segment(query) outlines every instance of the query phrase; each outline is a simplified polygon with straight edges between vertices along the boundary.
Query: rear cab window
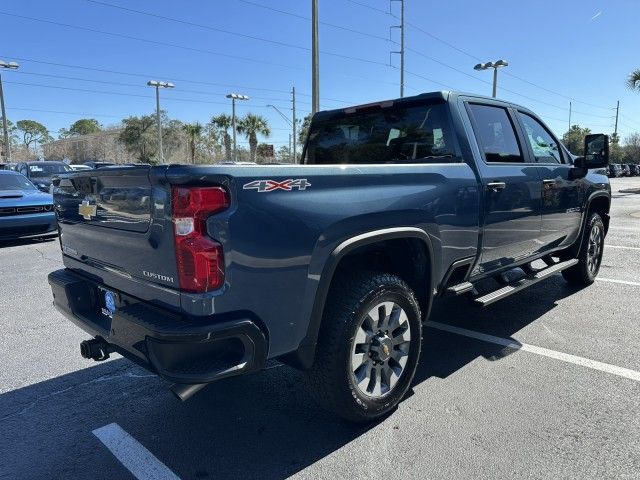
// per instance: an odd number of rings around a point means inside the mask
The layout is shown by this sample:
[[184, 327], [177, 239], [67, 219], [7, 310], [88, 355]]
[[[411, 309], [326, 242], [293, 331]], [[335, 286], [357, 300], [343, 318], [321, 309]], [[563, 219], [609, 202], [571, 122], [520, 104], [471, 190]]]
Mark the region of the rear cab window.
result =
[[449, 115], [448, 107], [444, 102], [437, 103], [424, 102], [400, 102], [345, 110], [325, 118], [320, 118], [312, 122], [303, 163], [312, 164], [374, 164], [417, 163], [452, 163], [461, 161]]
[[504, 107], [489, 105], [470, 103], [468, 106], [473, 125], [474, 132], [485, 161], [488, 163], [523, 163], [524, 159], [515, 129], [507, 111]]

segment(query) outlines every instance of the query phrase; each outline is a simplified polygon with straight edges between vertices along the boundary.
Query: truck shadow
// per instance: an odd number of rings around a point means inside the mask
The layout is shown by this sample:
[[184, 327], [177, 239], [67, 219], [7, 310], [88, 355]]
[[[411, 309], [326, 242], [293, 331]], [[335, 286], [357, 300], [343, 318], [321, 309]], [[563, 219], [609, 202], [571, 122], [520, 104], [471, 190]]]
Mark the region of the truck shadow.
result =
[[48, 237], [43, 237], [24, 239], [16, 239], [6, 240], [0, 239], [0, 249], [9, 247], [13, 247], [27, 245], [48, 243], [57, 240], [57, 236], [50, 236]]
[[[0, 464], [0, 478], [128, 478], [125, 470], [91, 432], [95, 429], [115, 422], [147, 448], [181, 478], [286, 478], [325, 458], [372, 429], [389, 430], [395, 425], [393, 417], [369, 426], [355, 426], [344, 422], [318, 408], [308, 395], [302, 373], [276, 363], [260, 374], [223, 380], [201, 392], [186, 403], [180, 403], [168, 392], [166, 383], [122, 358], [111, 361], [0, 395], [0, 425], [6, 445], [2, 446], [4, 460]], [[557, 301], [575, 292], [560, 278], [553, 278], [501, 303], [498, 307], [480, 310], [456, 299], [443, 301], [434, 309], [432, 320], [507, 338], [553, 309]], [[478, 358], [498, 360], [514, 350], [433, 329], [427, 328], [424, 335], [423, 354], [414, 385], [432, 381], [441, 381]]]

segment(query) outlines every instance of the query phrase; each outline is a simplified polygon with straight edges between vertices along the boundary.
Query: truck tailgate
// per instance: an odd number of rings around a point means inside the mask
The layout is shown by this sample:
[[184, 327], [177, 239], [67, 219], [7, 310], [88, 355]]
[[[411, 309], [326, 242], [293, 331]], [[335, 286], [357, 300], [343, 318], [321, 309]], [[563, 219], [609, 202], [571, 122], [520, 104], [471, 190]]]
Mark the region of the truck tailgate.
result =
[[[108, 279], [118, 278], [148, 285], [178, 289], [169, 196], [169, 190], [161, 184], [166, 167], [140, 167], [105, 168], [61, 176], [54, 180], [54, 200], [61, 235], [60, 239], [65, 265], [70, 268], [98, 276], [109, 285]], [[162, 295], [152, 288], [152, 293], [146, 295], [178, 307], [179, 295]]]

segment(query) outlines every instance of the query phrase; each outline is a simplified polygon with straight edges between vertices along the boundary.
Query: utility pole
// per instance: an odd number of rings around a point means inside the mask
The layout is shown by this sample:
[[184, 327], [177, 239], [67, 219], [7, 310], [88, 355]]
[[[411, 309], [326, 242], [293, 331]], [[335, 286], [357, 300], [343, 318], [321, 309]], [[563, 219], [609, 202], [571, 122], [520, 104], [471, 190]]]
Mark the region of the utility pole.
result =
[[319, 96], [319, 57], [318, 34], [318, 0], [312, 0], [312, 115], [319, 111], [320, 107]]
[[237, 161], [237, 156], [236, 123], [235, 100], [249, 100], [249, 96], [234, 93], [226, 94], [226, 98], [230, 98], [232, 101], [232, 119], [233, 141], [233, 161]]
[[571, 125], [572, 109], [572, 103], [570, 100], [569, 105], [569, 127], [568, 131], [572, 130], [571, 129]]
[[617, 139], [618, 120], [619, 112], [619, 104], [620, 104], [619, 100], [617, 101], [616, 112], [615, 125], [614, 134], [616, 137]]
[[[11, 162], [11, 148], [9, 140], [7, 118], [6, 114], [3, 90], [2, 82], [2, 78], [0, 74], [0, 101], [1, 111], [3, 122], [4, 153], [5, 160], [7, 163]], [[20, 67], [16, 62], [5, 62], [0, 59], [0, 68], [5, 68], [14, 70]]]
[[293, 123], [292, 121], [293, 137], [293, 163], [297, 163], [297, 135], [296, 102], [295, 85], [292, 88], [292, 117]]
[[150, 86], [155, 87], [156, 93], [156, 111], [157, 133], [157, 142], [158, 156], [160, 163], [164, 163], [163, 151], [162, 142], [161, 121], [161, 117], [159, 89], [164, 88], [170, 89], [175, 87], [175, 85], [169, 82], [161, 82], [153, 80], [147, 82], [147, 85]]
[[389, 0], [392, 2], [396, 1], [400, 2], [400, 25], [394, 25], [390, 28], [396, 28], [400, 29], [400, 50], [390, 52], [393, 54], [400, 54], [400, 97], [404, 97], [404, 70], [405, 44], [404, 40], [405, 34], [404, 7], [404, 0]]

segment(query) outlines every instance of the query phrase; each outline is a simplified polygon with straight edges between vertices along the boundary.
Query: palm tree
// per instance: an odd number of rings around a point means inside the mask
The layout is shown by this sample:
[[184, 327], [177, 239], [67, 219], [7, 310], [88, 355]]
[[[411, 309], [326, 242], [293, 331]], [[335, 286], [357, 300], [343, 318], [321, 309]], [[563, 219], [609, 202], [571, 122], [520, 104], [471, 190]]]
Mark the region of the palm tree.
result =
[[195, 164], [195, 159], [196, 147], [198, 142], [201, 137], [203, 129], [202, 125], [198, 123], [191, 124], [184, 124], [182, 128], [187, 135], [189, 140], [189, 145], [191, 161], [192, 164]]
[[640, 92], [640, 69], [637, 69], [630, 74], [627, 80], [627, 85], [631, 90], [635, 90], [639, 92]]
[[238, 133], [245, 135], [249, 142], [251, 161], [256, 161], [256, 155], [258, 142], [257, 137], [258, 134], [266, 137], [270, 136], [271, 132], [267, 120], [262, 116], [249, 113], [237, 123], [237, 129]]
[[224, 114], [220, 114], [211, 118], [210, 125], [214, 127], [219, 133], [222, 136], [225, 150], [225, 160], [232, 160], [232, 139], [229, 130], [232, 126], [232, 118], [228, 115]]

